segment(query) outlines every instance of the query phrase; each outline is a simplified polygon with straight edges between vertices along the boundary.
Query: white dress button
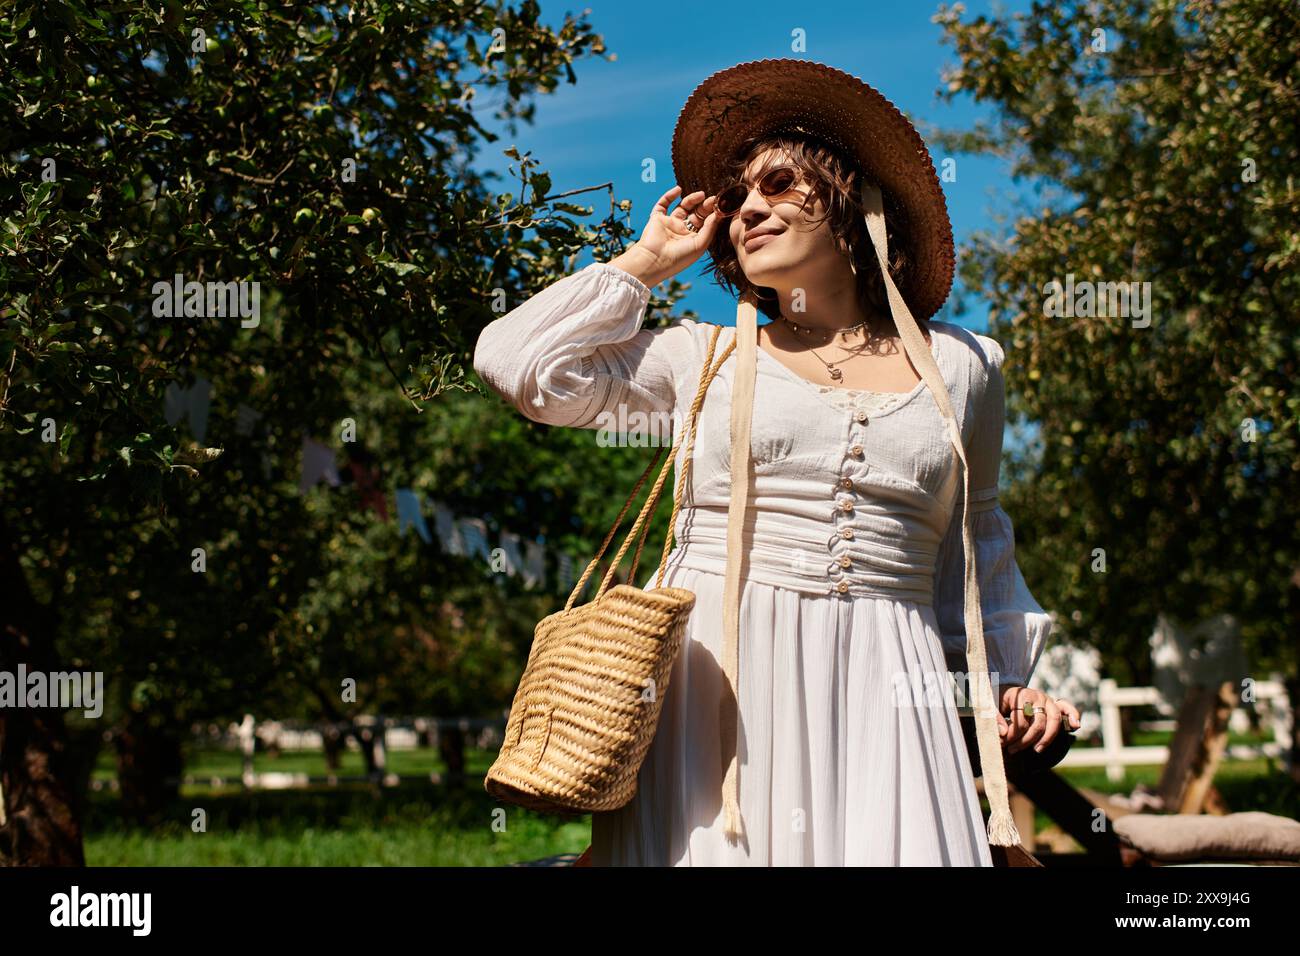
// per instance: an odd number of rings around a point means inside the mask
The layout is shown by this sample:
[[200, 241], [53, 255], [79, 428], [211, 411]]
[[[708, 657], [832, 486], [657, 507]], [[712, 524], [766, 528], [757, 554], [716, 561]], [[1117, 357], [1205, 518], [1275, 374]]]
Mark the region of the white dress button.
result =
[[849, 490], [853, 489], [853, 483], [850, 477], [842, 477], [839, 484], [842, 489]]
[[860, 423], [866, 423], [868, 420], [868, 415], [866, 411], [860, 410], [855, 415], [856, 420]]
[[863, 445], [859, 444], [854, 444], [850, 450], [851, 454], [856, 457], [862, 457], [864, 453]]
[[847, 569], [851, 566], [852, 562], [849, 556], [845, 555], [840, 557], [839, 562], [840, 566]]
[[853, 502], [846, 500], [842, 500], [838, 506], [839, 510], [843, 512], [848, 512], [853, 510]]
[[845, 593], [848, 591], [849, 585], [847, 581], [839, 581], [836, 586], [836, 590], [840, 593]]
[[851, 540], [854, 538], [854, 533], [852, 528], [845, 528], [840, 531], [840, 535], [842, 539]]

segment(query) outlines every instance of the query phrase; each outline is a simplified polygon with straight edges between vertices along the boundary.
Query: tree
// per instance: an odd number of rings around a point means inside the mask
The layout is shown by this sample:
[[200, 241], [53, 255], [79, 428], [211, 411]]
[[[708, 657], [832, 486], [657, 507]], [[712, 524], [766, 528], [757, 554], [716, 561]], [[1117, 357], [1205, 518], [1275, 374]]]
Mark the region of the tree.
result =
[[[1295, 172], [1300, 144], [1300, 12], [1293, 3], [1253, 0], [1189, 3], [1101, 0], [1087, 3], [1034, 3], [1029, 14], [964, 20], [960, 3], [935, 15], [960, 60], [947, 75], [946, 98], [966, 93], [996, 106], [996, 122], [941, 137], [946, 149], [1004, 156], [1014, 177], [1034, 180], [1045, 189], [1042, 208], [1021, 209], [1002, 235], [979, 235], [962, 269], [966, 287], [992, 302], [992, 333], [1007, 343], [1008, 407], [1042, 425], [1038, 453], [1012, 465], [1012, 502], [1026, 571], [1046, 604], [1062, 609], [1062, 635], [1101, 647], [1111, 674], [1135, 681], [1149, 678], [1147, 639], [1161, 610], [1195, 621], [1225, 610], [1239, 616], [1253, 664], [1295, 674], [1300, 626], [1300, 525], [1297, 352], [1300, 341], [1300, 233]], [[1064, 284], [1071, 273], [1074, 283], [1150, 283], [1150, 322], [1122, 313], [1052, 314], [1052, 279]]]
[[[572, 63], [605, 47], [581, 18], [544, 27], [534, 1], [519, 4], [327, 3], [285, 8], [229, 2], [97, 8], [68, 3], [18, 5], [0, 24], [0, 86], [3, 223], [0, 251], [0, 670], [74, 668], [106, 672], [127, 809], [146, 820], [167, 805], [187, 723], [282, 705], [330, 715], [342, 677], [357, 678], [366, 708], [434, 703], [471, 708], [507, 703], [527, 636], [555, 595], [521, 600], [503, 620], [487, 612], [511, 593], [426, 547], [420, 550], [368, 513], [354, 490], [297, 492], [298, 456], [304, 434], [342, 451], [349, 419], [388, 490], [407, 485], [581, 553], [604, 531], [572, 516], [613, 516], [645, 453], [619, 449], [607, 472], [562, 465], [591, 438], [535, 425], [497, 403], [483, 406], [474, 437], [455, 427], [477, 385], [468, 374], [474, 339], [501, 299], [515, 303], [566, 272], [584, 246], [606, 259], [629, 235], [622, 200], [594, 228], [577, 220], [593, 209], [552, 198], [550, 177], [514, 149], [520, 193], [492, 191], [470, 165], [482, 140], [494, 141], [469, 109], [471, 98], [502, 94], [501, 118], [531, 121], [531, 94], [576, 79]], [[1, 862], [81, 863], [75, 772], [60, 710], [0, 710]], [[205, 440], [166, 415], [168, 387], [184, 399], [200, 375], [212, 385]], [[167, 289], [178, 274], [184, 282], [211, 282], [188, 315]], [[213, 308], [232, 289], [246, 310]], [[435, 672], [444, 684], [420, 696], [415, 687]], [[448, 439], [479, 456], [455, 458]]]

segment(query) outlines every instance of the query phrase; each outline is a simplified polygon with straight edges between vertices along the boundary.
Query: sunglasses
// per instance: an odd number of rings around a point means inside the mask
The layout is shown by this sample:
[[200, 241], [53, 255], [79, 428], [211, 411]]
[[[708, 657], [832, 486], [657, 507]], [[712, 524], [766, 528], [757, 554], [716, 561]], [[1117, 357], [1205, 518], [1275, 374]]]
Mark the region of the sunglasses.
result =
[[[780, 165], [769, 170], [758, 179], [757, 185], [761, 195], [771, 203], [793, 191], [802, 179], [801, 169], [793, 165]], [[738, 212], [748, 197], [750, 188], [742, 181], [737, 181], [717, 194], [715, 210], [721, 218], [727, 218]]]

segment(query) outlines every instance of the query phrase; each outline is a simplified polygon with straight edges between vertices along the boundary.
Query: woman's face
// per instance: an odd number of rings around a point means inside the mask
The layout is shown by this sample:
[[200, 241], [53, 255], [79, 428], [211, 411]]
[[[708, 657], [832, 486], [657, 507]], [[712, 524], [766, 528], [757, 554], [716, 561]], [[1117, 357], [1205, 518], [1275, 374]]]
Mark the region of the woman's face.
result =
[[[742, 207], [728, 222], [729, 235], [742, 270], [752, 284], [788, 294], [795, 288], [814, 289], [852, 272], [847, 257], [836, 245], [828, 220], [817, 222], [825, 213], [824, 205], [814, 197], [810, 199], [811, 185], [803, 180], [797, 181], [790, 193], [768, 199], [757, 189], [756, 178], [770, 158], [775, 163], [792, 162], [785, 150], [771, 148], [755, 156], [745, 170], [744, 177], [749, 193]], [[765, 233], [773, 233], [772, 238], [750, 242]]]

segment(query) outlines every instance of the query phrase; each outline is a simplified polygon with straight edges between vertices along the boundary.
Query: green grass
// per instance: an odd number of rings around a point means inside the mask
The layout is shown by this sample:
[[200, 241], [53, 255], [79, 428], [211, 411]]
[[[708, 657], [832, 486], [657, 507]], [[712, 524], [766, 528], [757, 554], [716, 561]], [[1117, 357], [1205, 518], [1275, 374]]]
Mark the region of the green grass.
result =
[[[1147, 746], [1166, 745], [1172, 740], [1172, 733], [1164, 731], [1135, 730], [1127, 735], [1124, 742], [1128, 746]], [[1266, 729], [1258, 733], [1250, 732], [1243, 734], [1230, 730], [1228, 734], [1228, 746], [1234, 746], [1244, 744], [1257, 745], [1271, 742], [1275, 739], [1271, 729]]]
[[[467, 752], [468, 783], [461, 789], [413, 779], [397, 787], [373, 788], [363, 783], [304, 790], [245, 792], [237, 786], [215, 789], [203, 783], [182, 787], [180, 799], [167, 809], [162, 821], [149, 827], [122, 822], [116, 793], [92, 793], [85, 823], [87, 863], [96, 866], [263, 865], [278, 866], [496, 866], [582, 850], [590, 840], [590, 814], [567, 819], [538, 814], [495, 801], [482, 788], [482, 780], [496, 753], [472, 749]], [[1300, 787], [1271, 759], [1222, 763], [1214, 782], [1233, 811], [1260, 810], [1300, 819]], [[1139, 782], [1156, 787], [1162, 767], [1134, 766], [1119, 783], [1108, 781], [1104, 768], [1061, 768], [1060, 773], [1072, 784], [1110, 793], [1129, 793]], [[201, 779], [216, 776], [237, 780], [243, 764], [239, 753], [197, 749], [187, 755], [185, 773]], [[326, 774], [322, 754], [292, 753], [277, 757], [258, 753], [254, 759], [255, 770]], [[420, 776], [445, 769], [434, 750], [390, 752], [387, 770], [405, 776]], [[359, 753], [346, 752], [338, 772], [342, 775], [362, 775], [365, 768]], [[194, 809], [207, 812], [207, 832], [191, 832]], [[95, 774], [102, 779], [113, 775], [112, 763], [105, 756]], [[1040, 811], [1036, 823], [1041, 830], [1052, 822]], [[1167, 743], [1168, 734], [1143, 742]], [[504, 819], [504, 831], [493, 829], [496, 819]]]
[[86, 836], [87, 863], [94, 866], [496, 866], [584, 849], [590, 837], [590, 817], [563, 822], [507, 807], [505, 832], [492, 832], [493, 806], [489, 797], [436, 797], [425, 793], [383, 793], [379, 798], [365, 792], [280, 793], [250, 797], [210, 797], [192, 802], [208, 812], [208, 832], [192, 833], [188, 825], [191, 806], [178, 806], [175, 819], [154, 828], [102, 828]]
[[[237, 787], [215, 789], [205, 784], [182, 787], [181, 796], [154, 826], [129, 825], [120, 818], [117, 795], [107, 791], [92, 793], [86, 819], [85, 844], [87, 863], [93, 866], [263, 866], [361, 866], [365, 865], [496, 866], [584, 849], [590, 839], [590, 814], [567, 819], [538, 814], [496, 801], [483, 790], [481, 781], [496, 754], [471, 749], [467, 754], [468, 783], [461, 789], [416, 780], [376, 789], [361, 783], [305, 790], [245, 792]], [[242, 764], [239, 754], [203, 750], [188, 756], [185, 773], [203, 777], [218, 775], [238, 779]], [[256, 770], [326, 774], [324, 756], [298, 753], [276, 757], [256, 755]], [[387, 770], [404, 776], [445, 769], [434, 750], [390, 752]], [[345, 754], [339, 774], [364, 774], [360, 754]], [[206, 811], [207, 832], [191, 832], [195, 808]], [[111, 763], [102, 763], [96, 776], [112, 776]]]

